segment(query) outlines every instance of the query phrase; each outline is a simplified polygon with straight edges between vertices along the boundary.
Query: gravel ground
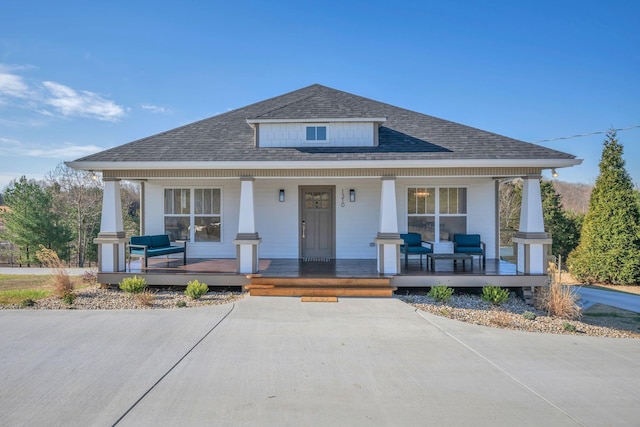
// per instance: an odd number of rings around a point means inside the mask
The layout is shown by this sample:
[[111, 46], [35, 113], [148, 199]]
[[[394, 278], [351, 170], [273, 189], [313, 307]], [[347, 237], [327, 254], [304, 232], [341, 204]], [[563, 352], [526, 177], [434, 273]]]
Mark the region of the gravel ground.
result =
[[75, 291], [77, 297], [72, 305], [65, 304], [60, 298], [50, 297], [36, 301], [34, 305], [29, 307], [24, 307], [17, 305], [0, 306], [0, 308], [11, 309], [21, 308], [28, 309], [78, 309], [82, 310], [91, 309], [115, 310], [126, 309], [180, 309], [181, 300], [185, 305], [182, 307], [196, 307], [229, 303], [245, 297], [246, 293], [238, 292], [210, 292], [195, 300], [188, 297], [183, 292], [171, 291], [149, 291], [150, 297], [146, 297], [149, 301], [143, 301], [143, 297], [128, 294], [120, 290], [104, 289], [97, 287], [82, 288]]
[[[578, 320], [570, 320], [549, 316], [512, 295], [507, 302], [498, 307], [484, 301], [477, 295], [453, 295], [446, 304], [439, 303], [426, 295], [415, 294], [398, 296], [403, 301], [427, 312], [460, 321], [486, 326], [541, 333], [568, 334], [620, 338], [640, 338], [640, 334], [615, 327], [616, 319], [598, 319], [602, 324], [610, 323], [605, 326], [592, 325]], [[102, 289], [96, 286], [76, 290], [76, 300], [70, 305], [53, 296], [36, 301], [34, 305], [26, 307], [19, 305], [0, 305], [0, 309], [76, 309], [83, 310], [92, 309], [111, 310], [134, 309], [178, 309], [184, 307], [197, 307], [229, 303], [245, 297], [248, 293], [236, 292], [210, 292], [195, 301], [178, 291], [151, 291], [146, 298], [111, 289]], [[526, 311], [535, 314], [535, 319], [529, 320], [523, 315]], [[574, 326], [576, 331], [567, 330], [567, 324]]]
[[[474, 295], [453, 295], [446, 304], [439, 303], [426, 295], [406, 295], [399, 298], [419, 309], [437, 315], [473, 324], [531, 332], [561, 334], [586, 335], [602, 337], [623, 338], [640, 338], [640, 334], [614, 328], [594, 325], [577, 320], [570, 320], [548, 316], [543, 312], [525, 303], [520, 299], [512, 295], [507, 302], [498, 307], [482, 300], [480, 296]], [[529, 320], [522, 315], [526, 312], [535, 313], [535, 319]], [[566, 324], [573, 325], [575, 332], [567, 330]]]

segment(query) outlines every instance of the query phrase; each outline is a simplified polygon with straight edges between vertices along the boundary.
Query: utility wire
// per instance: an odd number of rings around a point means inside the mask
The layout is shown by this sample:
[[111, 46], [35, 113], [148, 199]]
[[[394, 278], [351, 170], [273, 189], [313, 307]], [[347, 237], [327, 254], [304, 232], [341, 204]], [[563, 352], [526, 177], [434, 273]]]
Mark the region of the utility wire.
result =
[[553, 141], [571, 139], [581, 137], [596, 135], [600, 134], [604, 134], [612, 130], [616, 131], [623, 131], [633, 129], [640, 128], [640, 125], [637, 125], [624, 128], [609, 129], [604, 131], [598, 131], [587, 133], [573, 135], [571, 136], [559, 137], [534, 141], [534, 143], [548, 142]]

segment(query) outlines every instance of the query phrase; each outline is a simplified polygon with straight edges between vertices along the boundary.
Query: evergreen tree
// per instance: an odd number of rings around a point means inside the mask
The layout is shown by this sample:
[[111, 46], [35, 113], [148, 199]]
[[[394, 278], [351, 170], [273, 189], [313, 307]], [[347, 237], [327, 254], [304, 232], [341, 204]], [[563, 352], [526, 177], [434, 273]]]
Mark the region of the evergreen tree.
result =
[[577, 221], [566, 213], [563, 209], [561, 201], [561, 197], [556, 191], [552, 182], [548, 181], [541, 181], [541, 188], [542, 204], [545, 229], [546, 232], [550, 233], [553, 240], [552, 247], [552, 251], [553, 255], [561, 255], [564, 259], [578, 245], [579, 239], [579, 229], [577, 225]]
[[574, 278], [589, 283], [632, 284], [640, 282], [640, 213], [634, 194], [632, 181], [624, 166], [623, 147], [618, 141], [615, 131], [610, 131], [605, 142], [599, 167], [600, 171], [591, 196], [589, 208], [583, 222], [579, 246], [570, 255], [567, 263]]
[[60, 217], [53, 212], [51, 194], [34, 181], [29, 181], [23, 176], [17, 181], [10, 184], [5, 193], [5, 200], [10, 209], [3, 214], [5, 225], [5, 234], [8, 239], [20, 248], [21, 256], [21, 262], [29, 265], [36, 260], [36, 252], [40, 244], [59, 253], [63, 260], [67, 252], [67, 245], [70, 239], [70, 232], [64, 225]]

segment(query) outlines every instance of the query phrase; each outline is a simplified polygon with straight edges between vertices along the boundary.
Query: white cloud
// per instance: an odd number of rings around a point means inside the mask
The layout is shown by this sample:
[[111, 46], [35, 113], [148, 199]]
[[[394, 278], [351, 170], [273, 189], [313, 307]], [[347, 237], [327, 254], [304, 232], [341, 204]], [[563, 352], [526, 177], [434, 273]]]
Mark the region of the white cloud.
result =
[[68, 117], [84, 117], [107, 121], [117, 121], [125, 115], [125, 108], [93, 92], [84, 90], [76, 90], [68, 86], [52, 81], [37, 82], [32, 80], [28, 81], [17, 72], [33, 68], [28, 66], [12, 66], [0, 63], [0, 107], [16, 107], [26, 110], [30, 110], [48, 116], [62, 115]]
[[12, 97], [21, 98], [27, 98], [30, 94], [28, 86], [24, 81], [24, 79], [20, 76], [0, 71], [0, 96]]
[[171, 109], [159, 106], [152, 105], [148, 104], [144, 104], [140, 106], [142, 109], [147, 110], [153, 113], [166, 114], [167, 114], [171, 113]]
[[103, 150], [104, 148], [93, 145], [76, 145], [69, 143], [65, 143], [60, 146], [46, 147], [34, 147], [26, 150], [24, 154], [31, 157], [40, 157], [62, 159], [68, 160], [83, 157]]
[[87, 91], [77, 91], [67, 86], [57, 83], [49, 81], [44, 81], [43, 86], [52, 94], [44, 102], [53, 107], [62, 114], [66, 116], [76, 116], [96, 118], [100, 120], [111, 121], [116, 121], [124, 115], [124, 108], [111, 101], [103, 98], [95, 93]]
[[8, 138], [0, 137], [0, 154], [13, 157], [22, 157], [20, 156], [58, 159], [63, 159], [67, 160], [71, 158], [78, 158], [104, 150], [104, 148], [94, 145], [79, 145], [70, 143], [43, 145], [44, 144], [25, 143], [14, 139]]

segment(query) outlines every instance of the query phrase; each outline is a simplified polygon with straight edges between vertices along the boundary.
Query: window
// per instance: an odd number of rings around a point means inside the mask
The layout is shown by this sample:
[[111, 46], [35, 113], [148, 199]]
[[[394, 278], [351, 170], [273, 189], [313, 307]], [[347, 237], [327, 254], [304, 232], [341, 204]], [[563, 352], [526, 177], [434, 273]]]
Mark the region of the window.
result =
[[467, 189], [455, 187], [408, 187], [407, 192], [407, 216], [408, 232], [416, 232], [422, 234], [422, 240], [429, 241], [445, 241], [452, 240], [454, 233], [466, 233], [467, 205]]
[[171, 240], [186, 240], [192, 242], [221, 242], [221, 189], [199, 188], [197, 189], [164, 189], [164, 215], [165, 233], [169, 234]]
[[326, 141], [326, 126], [306, 126], [306, 141]]

